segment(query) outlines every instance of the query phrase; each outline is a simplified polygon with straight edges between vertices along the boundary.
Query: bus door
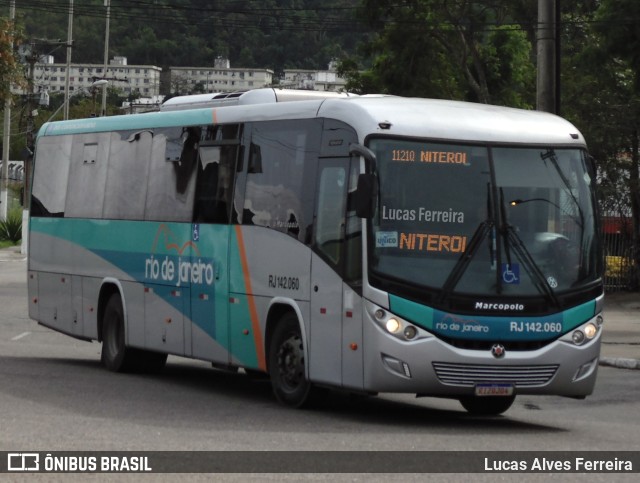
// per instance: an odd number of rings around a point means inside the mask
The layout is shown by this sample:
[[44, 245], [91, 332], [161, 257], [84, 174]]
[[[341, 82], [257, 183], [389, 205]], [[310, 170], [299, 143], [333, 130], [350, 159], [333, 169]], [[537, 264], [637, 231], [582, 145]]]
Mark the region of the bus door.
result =
[[314, 253], [312, 257], [311, 276], [311, 324], [309, 338], [309, 360], [310, 376], [314, 381], [342, 385], [342, 355], [343, 295], [343, 271], [345, 251], [346, 210], [349, 174], [349, 158], [334, 158], [332, 159], [321, 159], [317, 179], [317, 191], [314, 236]]
[[192, 356], [226, 365], [230, 362], [229, 319], [229, 273], [228, 266], [234, 180], [236, 173], [236, 165], [240, 144], [239, 139], [240, 125], [227, 125], [225, 126], [211, 126], [199, 147], [199, 159], [194, 210], [194, 219], [192, 227], [191, 288], [192, 347]]

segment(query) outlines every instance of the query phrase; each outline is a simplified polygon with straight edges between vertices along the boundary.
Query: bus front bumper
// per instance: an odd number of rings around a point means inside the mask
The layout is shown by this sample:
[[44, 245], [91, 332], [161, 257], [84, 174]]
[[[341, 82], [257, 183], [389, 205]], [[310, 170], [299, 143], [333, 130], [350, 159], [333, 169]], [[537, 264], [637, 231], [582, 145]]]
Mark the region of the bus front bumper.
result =
[[401, 340], [387, 332], [371, 320], [364, 323], [364, 390], [374, 392], [415, 393], [422, 396], [455, 397], [473, 395], [479, 386], [492, 386], [511, 387], [515, 395], [554, 395], [581, 398], [591, 394], [594, 388], [597, 372], [602, 330], [591, 340], [581, 345], [561, 340], [556, 340], [539, 349], [527, 351], [506, 350], [498, 358], [489, 350], [471, 350], [457, 348], [431, 335], [412, 341]]

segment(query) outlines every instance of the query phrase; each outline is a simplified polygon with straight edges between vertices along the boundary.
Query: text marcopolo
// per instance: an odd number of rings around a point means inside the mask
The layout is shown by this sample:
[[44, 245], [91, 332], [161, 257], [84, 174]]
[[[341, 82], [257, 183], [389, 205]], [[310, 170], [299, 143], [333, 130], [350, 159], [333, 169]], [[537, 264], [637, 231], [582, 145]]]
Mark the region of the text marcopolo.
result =
[[513, 303], [496, 303], [480, 302], [476, 302], [474, 308], [477, 310], [487, 310], [510, 311], [523, 311], [525, 307], [523, 304]]

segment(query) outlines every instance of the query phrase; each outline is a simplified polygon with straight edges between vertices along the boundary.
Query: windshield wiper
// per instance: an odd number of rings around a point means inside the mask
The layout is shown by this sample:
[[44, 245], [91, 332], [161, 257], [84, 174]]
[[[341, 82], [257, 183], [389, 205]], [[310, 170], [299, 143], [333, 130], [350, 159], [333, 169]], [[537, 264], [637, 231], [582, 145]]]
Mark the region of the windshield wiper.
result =
[[508, 237], [508, 244], [510, 244], [516, 253], [519, 259], [523, 262], [525, 269], [531, 278], [536, 288], [548, 298], [556, 308], [560, 306], [558, 299], [555, 293], [548, 283], [544, 276], [528, 250], [515, 230], [512, 226], [508, 225], [506, 229]]
[[535, 287], [551, 301], [555, 307], [559, 307], [559, 302], [553, 290], [549, 285], [544, 275], [541, 271], [522, 240], [513, 226], [508, 223], [505, 208], [503, 191], [500, 187], [500, 218], [501, 225], [500, 230], [503, 237], [505, 254], [507, 261], [506, 266], [507, 270], [511, 270], [511, 257], [510, 250], [512, 247], [517, 256], [522, 262]]
[[[494, 228], [495, 224], [492, 220], [485, 220], [479, 224], [472, 237], [466, 249], [456, 263], [443, 285], [440, 297], [440, 303], [443, 303], [453, 290], [468, 267], [482, 243], [482, 242]], [[490, 250], [493, 251], [490, 244]]]
[[[485, 238], [491, 233], [495, 233], [495, 222], [492, 216], [493, 211], [490, 182], [487, 185], [487, 208], [488, 218], [480, 223], [474, 232], [467, 247], [461, 256], [457, 261], [443, 285], [440, 297], [440, 303], [444, 303], [455, 287], [467, 269], [482, 243]], [[495, 234], [489, 244], [489, 249], [492, 268], [496, 267], [495, 266], [496, 249], [495, 244]]]

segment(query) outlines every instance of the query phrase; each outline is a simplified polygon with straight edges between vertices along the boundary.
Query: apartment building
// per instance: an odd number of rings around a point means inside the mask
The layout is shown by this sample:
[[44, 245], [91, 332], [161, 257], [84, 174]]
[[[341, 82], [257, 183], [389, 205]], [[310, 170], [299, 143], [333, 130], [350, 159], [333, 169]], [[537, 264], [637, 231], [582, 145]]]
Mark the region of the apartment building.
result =
[[[105, 74], [104, 69], [104, 64], [71, 64], [69, 68], [69, 90], [71, 94], [83, 89], [89, 89], [94, 81], [98, 79], [107, 79], [111, 86], [119, 90], [125, 95], [132, 93], [138, 93], [142, 96], [149, 97], [159, 95], [161, 68], [153, 65], [128, 65], [126, 57], [114, 57], [109, 63]], [[34, 64], [34, 77], [35, 91], [41, 93], [45, 92], [50, 94], [65, 91], [67, 63], [55, 63], [52, 56], [44, 56], [41, 62]]]
[[[126, 112], [135, 113], [155, 108], [161, 101], [161, 76], [163, 85], [162, 94], [174, 93], [187, 94], [213, 92], [226, 92], [241, 91], [272, 86], [274, 82], [274, 71], [270, 69], [242, 68], [232, 68], [228, 59], [218, 58], [214, 60], [213, 66], [187, 67], [170, 67], [169, 72], [163, 72], [160, 67], [152, 65], [129, 65], [126, 57], [117, 56], [111, 59], [105, 73], [103, 64], [84, 64], [72, 63], [69, 68], [69, 90], [71, 95], [78, 92], [89, 92], [93, 82], [100, 79], [105, 79], [125, 97], [132, 93], [150, 102], [124, 105]], [[324, 91], [344, 91], [345, 81], [337, 75], [333, 64], [329, 64], [329, 70], [287, 69], [278, 81], [281, 88], [304, 89]], [[34, 67], [34, 90], [44, 101], [49, 94], [64, 93], [67, 73], [66, 63], [55, 63], [53, 56], [44, 56]], [[13, 94], [24, 94], [23, 90], [15, 90]], [[170, 85], [166, 86], [167, 79]]]
[[184, 94], [202, 92], [225, 92], [246, 90], [267, 87], [272, 85], [274, 72], [269, 69], [237, 68], [231, 68], [228, 59], [217, 58], [214, 62], [213, 67], [170, 67], [170, 74], [171, 92]]
[[332, 61], [329, 65], [327, 70], [290, 69], [285, 69], [284, 74], [280, 80], [280, 87], [285, 88], [324, 91], [343, 91], [345, 88], [346, 80], [338, 76], [336, 69], [336, 62]]

